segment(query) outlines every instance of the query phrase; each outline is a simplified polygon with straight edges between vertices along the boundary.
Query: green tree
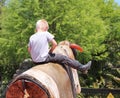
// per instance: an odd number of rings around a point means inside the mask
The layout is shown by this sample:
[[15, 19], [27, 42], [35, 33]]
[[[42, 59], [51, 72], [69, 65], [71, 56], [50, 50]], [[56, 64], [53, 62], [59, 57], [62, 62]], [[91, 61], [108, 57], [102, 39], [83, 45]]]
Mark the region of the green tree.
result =
[[[99, 84], [99, 87], [102, 87], [115, 88], [119, 87], [120, 79], [119, 74], [120, 76], [120, 69], [116, 68], [120, 65], [120, 49], [119, 51], [120, 47], [120, 19], [119, 21], [120, 15], [120, 7], [116, 5], [113, 1], [114, 0], [106, 0], [106, 2], [105, 2], [98, 0], [97, 1], [97, 3], [96, 3], [99, 8], [100, 14], [101, 19], [105, 22], [104, 23], [107, 27], [107, 33], [108, 31], [107, 35], [104, 40], [103, 43], [104, 44], [106, 49], [105, 50], [104, 52], [98, 53], [97, 54], [97, 55], [102, 53], [103, 54], [107, 53], [107, 55], [104, 59], [97, 61], [94, 62], [94, 67], [91, 72], [93, 76], [90, 77], [97, 77], [95, 78], [97, 79], [93, 78], [95, 79], [92, 78], [92, 82], [95, 81], [95, 83]], [[117, 80], [116, 78], [117, 76]], [[97, 71], [94, 71], [95, 70]], [[90, 80], [91, 78], [89, 79]]]
[[[84, 86], [94, 87], [93, 84], [98, 82], [95, 81], [102, 81], [99, 87], [104, 87], [106, 86], [104, 76], [105, 76], [105, 72], [111, 73], [112, 72], [112, 68], [108, 66], [109, 62], [115, 64], [113, 65], [118, 66], [120, 61], [119, 60], [120, 54], [119, 50], [120, 44], [120, 8], [119, 6], [115, 4], [113, 0], [57, 0], [11, 0], [5, 5], [3, 5], [0, 15], [1, 21], [0, 40], [0, 46], [1, 44], [0, 53], [0, 67], [3, 69], [2, 72], [6, 78], [10, 77], [11, 78], [13, 74], [18, 67], [19, 63], [23, 61], [24, 59], [29, 57], [29, 55], [27, 51], [27, 45], [30, 35], [32, 35], [35, 31], [35, 24], [37, 20], [42, 18], [46, 19], [49, 23], [50, 27], [49, 31], [55, 35], [56, 36], [56, 40], [59, 42], [63, 40], [69, 40], [70, 42], [79, 44], [84, 50], [84, 52], [79, 54], [78, 56], [78, 60], [83, 63], [87, 63], [89, 59], [93, 60], [93, 67], [90, 72], [88, 76], [84, 76], [80, 77], [81, 83]], [[115, 73], [109, 74], [107, 75], [109, 79], [114, 76], [118, 77], [119, 71], [115, 71], [118, 75], [114, 74]], [[110, 70], [106, 71], [103, 70], [106, 65], [108, 69]], [[83, 77], [84, 79], [84, 84], [82, 81]]]

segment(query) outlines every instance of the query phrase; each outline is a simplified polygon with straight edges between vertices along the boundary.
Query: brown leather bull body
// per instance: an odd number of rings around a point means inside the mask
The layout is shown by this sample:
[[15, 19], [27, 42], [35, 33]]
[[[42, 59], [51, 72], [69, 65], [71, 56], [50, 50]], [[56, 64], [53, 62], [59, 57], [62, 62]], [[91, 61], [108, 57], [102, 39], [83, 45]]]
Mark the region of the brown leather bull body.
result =
[[[71, 82], [70, 78], [67, 72], [66, 71], [61, 65], [53, 63], [46, 63], [48, 64], [44, 64], [33, 67], [30, 69], [24, 72], [20, 75], [15, 78], [10, 84], [6, 92], [6, 98], [74, 98], [72, 89]], [[67, 41], [63, 41], [57, 46], [53, 52], [55, 53], [59, 53], [70, 57], [70, 58], [74, 59], [74, 56], [70, 47], [69, 48], [69, 43]], [[81, 90], [78, 77], [77, 71], [78, 70], [70, 68], [72, 69], [73, 79], [74, 77], [74, 82], [75, 86], [76, 94], [80, 93]]]

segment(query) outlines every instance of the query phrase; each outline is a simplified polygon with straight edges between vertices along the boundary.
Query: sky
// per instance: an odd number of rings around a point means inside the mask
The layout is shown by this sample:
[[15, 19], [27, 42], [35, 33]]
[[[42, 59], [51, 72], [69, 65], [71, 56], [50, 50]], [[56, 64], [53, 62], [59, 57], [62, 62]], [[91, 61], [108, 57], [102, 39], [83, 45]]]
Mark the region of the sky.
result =
[[120, 0], [115, 0], [116, 4], [117, 2], [119, 6], [120, 4]]

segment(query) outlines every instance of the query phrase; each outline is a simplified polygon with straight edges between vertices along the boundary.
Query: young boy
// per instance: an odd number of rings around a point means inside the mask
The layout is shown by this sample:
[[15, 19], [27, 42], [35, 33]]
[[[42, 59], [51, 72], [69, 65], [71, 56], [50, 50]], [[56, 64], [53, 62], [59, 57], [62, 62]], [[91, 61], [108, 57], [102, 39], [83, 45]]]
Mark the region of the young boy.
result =
[[[31, 36], [29, 40], [28, 49], [28, 50], [30, 53], [32, 59], [35, 64], [40, 64], [50, 62], [60, 63], [69, 65], [69, 66], [78, 70], [79, 70], [84, 73], [85, 72], [90, 69], [91, 65], [91, 61], [90, 61], [85, 65], [84, 65], [80, 63], [76, 60], [70, 59], [69, 57], [59, 54], [53, 54], [52, 52], [57, 45], [57, 43], [54, 38], [54, 36], [50, 33], [48, 32], [49, 26], [47, 21], [43, 19], [42, 20], [38, 20], [36, 24], [36, 33]], [[49, 51], [49, 43], [53, 44], [52, 45], [51, 49]]]

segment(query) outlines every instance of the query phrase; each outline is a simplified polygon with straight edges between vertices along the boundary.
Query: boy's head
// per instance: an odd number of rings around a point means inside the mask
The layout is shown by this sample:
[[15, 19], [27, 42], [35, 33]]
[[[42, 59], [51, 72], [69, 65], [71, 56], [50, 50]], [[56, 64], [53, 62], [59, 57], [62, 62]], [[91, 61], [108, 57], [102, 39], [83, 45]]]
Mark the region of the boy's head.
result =
[[48, 22], [44, 19], [40, 19], [42, 20], [38, 20], [36, 24], [36, 30], [47, 31], [49, 28]]

